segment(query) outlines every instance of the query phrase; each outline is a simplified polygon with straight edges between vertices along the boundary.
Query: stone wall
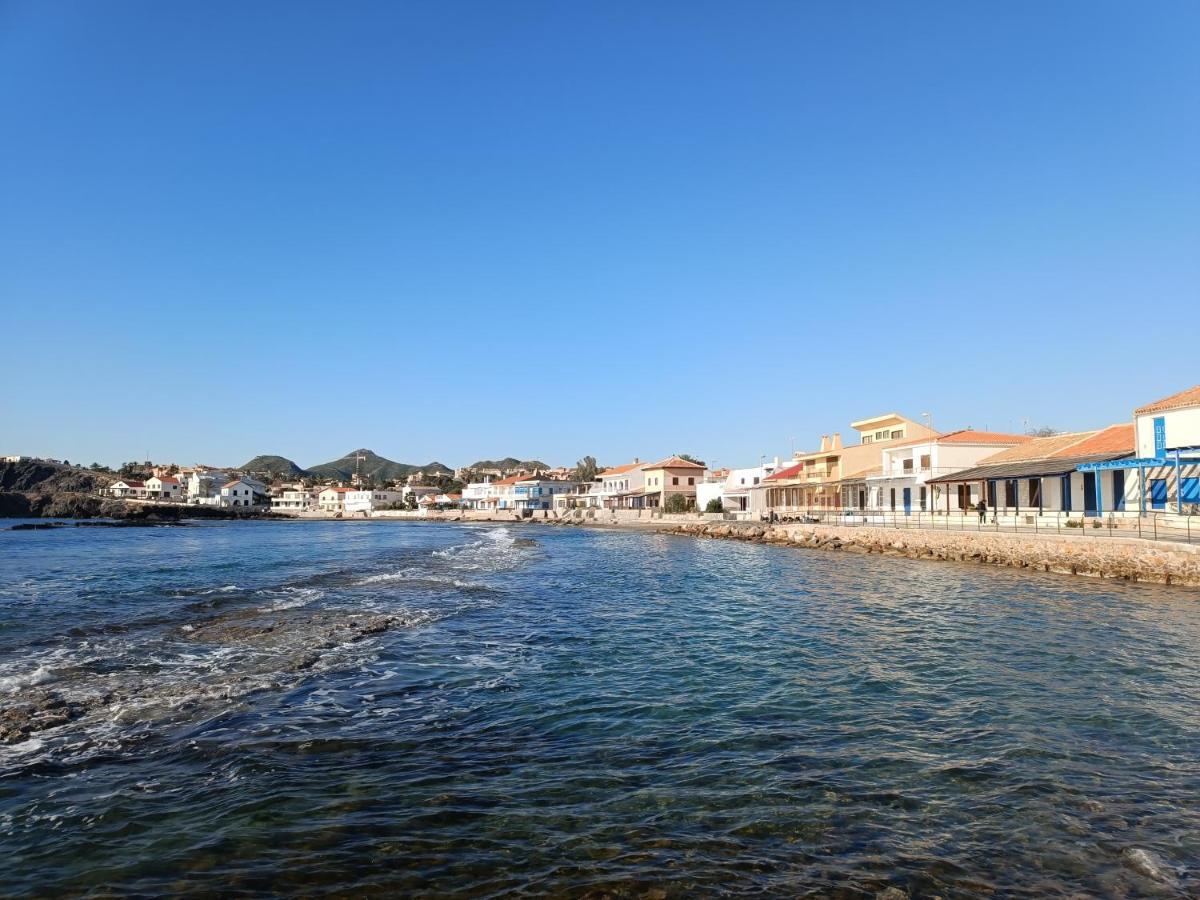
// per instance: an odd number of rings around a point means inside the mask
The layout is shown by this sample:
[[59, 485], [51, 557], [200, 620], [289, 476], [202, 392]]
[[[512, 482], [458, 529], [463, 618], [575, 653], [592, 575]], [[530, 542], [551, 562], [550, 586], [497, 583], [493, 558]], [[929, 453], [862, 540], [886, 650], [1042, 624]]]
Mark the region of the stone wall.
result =
[[867, 554], [873, 553], [919, 559], [973, 562], [1090, 577], [1200, 587], [1200, 544], [1182, 544], [1132, 539], [1050, 535], [930, 531], [812, 525], [773, 525], [737, 522], [664, 524], [657, 529], [669, 533], [737, 539]]

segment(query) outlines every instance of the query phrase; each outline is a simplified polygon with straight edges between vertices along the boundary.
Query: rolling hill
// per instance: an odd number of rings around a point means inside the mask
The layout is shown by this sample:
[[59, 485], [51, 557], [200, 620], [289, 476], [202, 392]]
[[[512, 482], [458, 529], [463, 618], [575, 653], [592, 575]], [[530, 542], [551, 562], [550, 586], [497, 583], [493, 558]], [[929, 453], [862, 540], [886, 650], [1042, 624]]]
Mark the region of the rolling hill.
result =
[[[434, 472], [453, 474], [447, 466], [435, 461], [425, 465], [416, 465], [397, 462], [384, 458], [367, 449], [360, 449], [350, 452], [339, 459], [309, 467], [308, 473], [318, 477], [342, 480], [347, 480], [355, 473], [357, 464], [358, 470], [362, 475], [371, 477], [373, 481], [381, 482], [404, 478], [415, 471]], [[364, 458], [360, 462], [355, 458], [360, 456]]]
[[293, 461], [284, 457], [275, 455], [259, 455], [237, 469], [253, 475], [267, 475], [273, 477], [290, 478], [303, 476], [306, 472]]
[[509, 470], [513, 469], [544, 470], [552, 468], [545, 463], [537, 460], [524, 461], [511, 457], [498, 460], [479, 460], [467, 468], [476, 470], [485, 469], [496, 469]]

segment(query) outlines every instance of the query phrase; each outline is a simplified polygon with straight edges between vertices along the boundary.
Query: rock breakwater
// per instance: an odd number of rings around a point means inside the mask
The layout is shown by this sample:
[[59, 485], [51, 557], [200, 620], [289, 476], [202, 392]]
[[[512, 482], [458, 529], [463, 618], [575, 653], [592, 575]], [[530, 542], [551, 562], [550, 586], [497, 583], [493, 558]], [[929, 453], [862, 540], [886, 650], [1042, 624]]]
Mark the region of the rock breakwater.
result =
[[797, 547], [896, 556], [918, 559], [979, 563], [1098, 578], [1200, 587], [1200, 545], [1172, 544], [1131, 539], [977, 532], [947, 532], [861, 527], [731, 522], [663, 523], [654, 529], [666, 533], [791, 545]]

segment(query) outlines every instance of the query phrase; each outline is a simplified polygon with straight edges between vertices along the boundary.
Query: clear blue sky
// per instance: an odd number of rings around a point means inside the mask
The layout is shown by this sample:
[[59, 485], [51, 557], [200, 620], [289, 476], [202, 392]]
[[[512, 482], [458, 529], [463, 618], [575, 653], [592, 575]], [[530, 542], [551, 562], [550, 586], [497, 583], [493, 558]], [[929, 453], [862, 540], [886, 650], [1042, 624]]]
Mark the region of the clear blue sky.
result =
[[363, 445], [398, 461], [459, 463], [507, 453], [569, 464], [588, 452], [609, 463], [686, 451], [723, 464], [749, 464], [881, 411], [932, 412], [936, 427], [1087, 427], [1128, 420], [1132, 407], [1200, 381], [1200, 4], [1195, 2], [831, 3], [181, 3], [0, 1], [0, 300], [5, 328], [0, 399], [0, 450], [115, 463], [132, 458], [234, 464], [271, 452], [311, 465]]

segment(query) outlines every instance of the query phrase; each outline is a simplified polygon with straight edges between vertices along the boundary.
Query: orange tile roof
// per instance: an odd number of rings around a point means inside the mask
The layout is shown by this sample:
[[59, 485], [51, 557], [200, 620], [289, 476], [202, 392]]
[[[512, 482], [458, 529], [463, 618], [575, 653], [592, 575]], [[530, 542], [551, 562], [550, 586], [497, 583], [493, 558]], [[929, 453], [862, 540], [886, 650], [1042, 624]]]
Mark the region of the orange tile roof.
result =
[[1134, 414], [1138, 415], [1200, 405], [1200, 384], [1141, 407], [1134, 410]]
[[939, 443], [992, 444], [1000, 445], [1021, 444], [1034, 440], [1031, 436], [1014, 434], [963, 429], [942, 435], [935, 440]]
[[654, 464], [645, 467], [649, 469], [688, 468], [706, 469], [704, 465], [689, 461], [677, 456], [673, 456]]
[[631, 463], [606, 469], [599, 473], [600, 477], [622, 474], [645, 465], [644, 463], [638, 462]]
[[1096, 430], [1068, 433], [1033, 439], [998, 452], [979, 461], [978, 465], [1015, 461], [1043, 459], [1047, 458], [1098, 433]]
[[1133, 423], [1113, 425], [1099, 431], [1087, 438], [1053, 454], [1054, 457], [1099, 455], [1108, 453], [1135, 452], [1135, 433]]
[[529, 480], [531, 476], [521, 475], [516, 475], [491, 482], [494, 485], [513, 485], [521, 481]]

